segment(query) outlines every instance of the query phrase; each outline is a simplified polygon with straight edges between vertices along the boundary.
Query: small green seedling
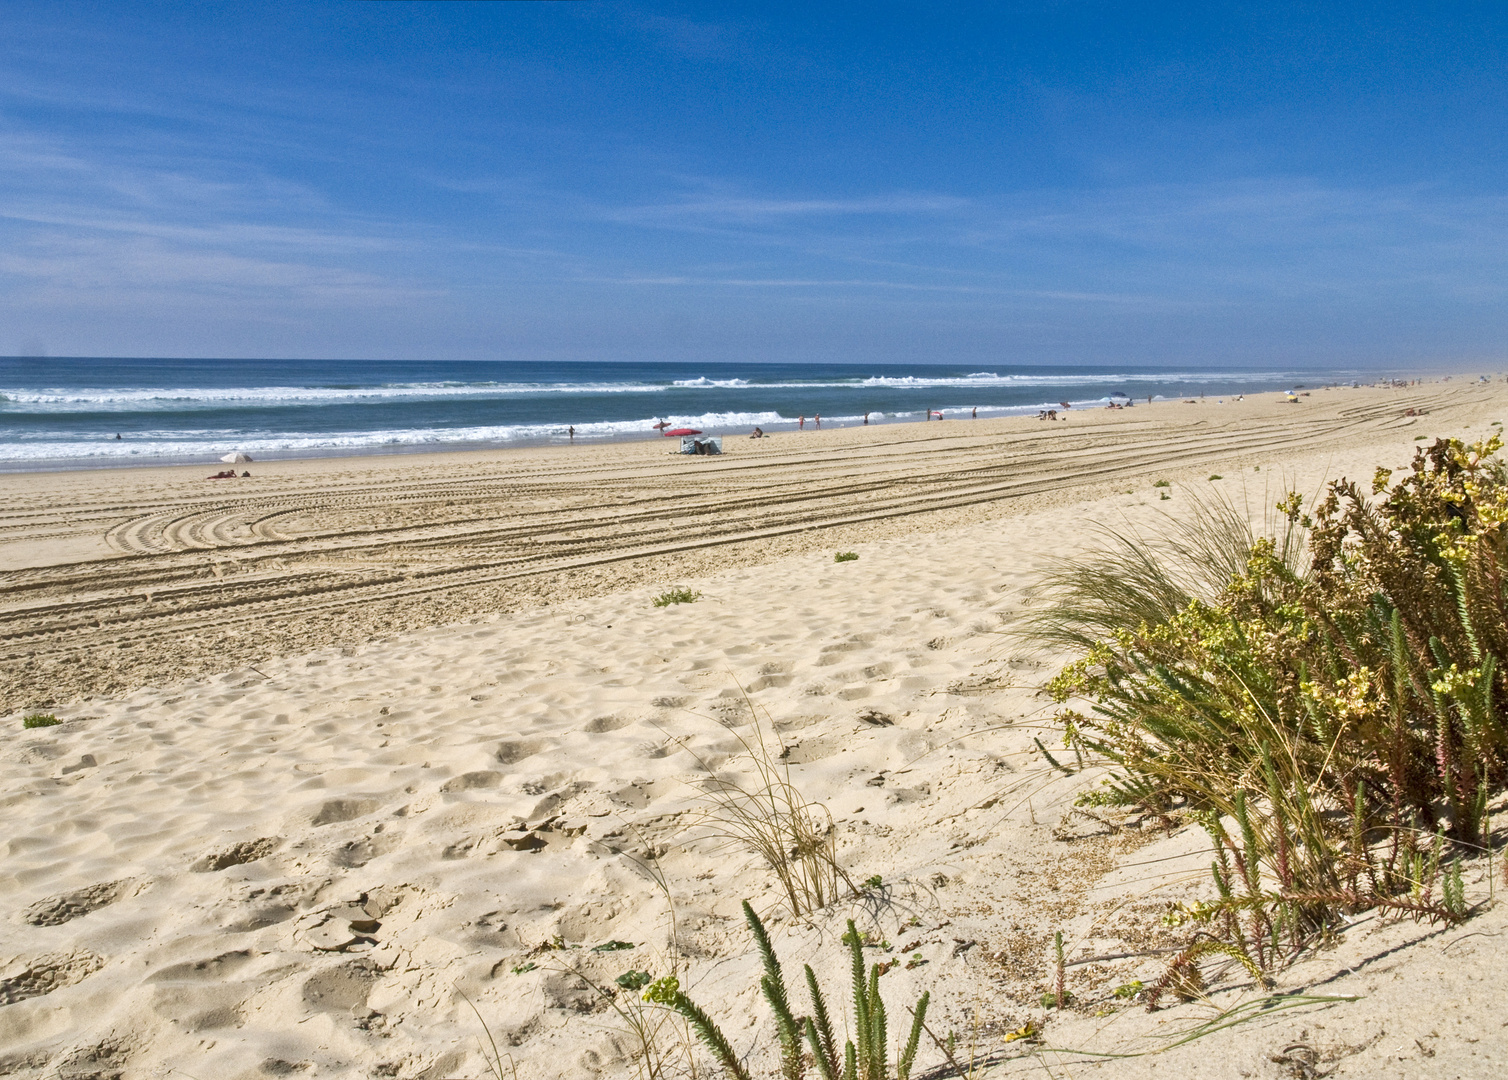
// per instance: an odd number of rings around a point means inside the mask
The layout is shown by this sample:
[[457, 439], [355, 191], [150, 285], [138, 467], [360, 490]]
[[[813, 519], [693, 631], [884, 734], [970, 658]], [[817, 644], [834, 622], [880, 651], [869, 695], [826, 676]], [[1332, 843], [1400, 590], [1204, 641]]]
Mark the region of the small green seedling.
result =
[[50, 714], [35, 714], [24, 717], [22, 726], [27, 729], [42, 728], [56, 726], [62, 722], [54, 715]]
[[1426, 435], [1418, 435], [1414, 437], [1414, 441], [1424, 441], [1429, 437]]
[[865, 880], [863, 884], [865, 889], [880, 889], [883, 885], [882, 875], [876, 874]]
[[1144, 990], [1144, 985], [1141, 980], [1134, 980], [1116, 988], [1113, 993], [1116, 998], [1127, 1001], [1133, 1000]]
[[698, 600], [702, 594], [687, 588], [676, 588], [661, 594], [653, 600], [653, 606], [661, 608], [676, 604], [692, 603]]
[[1171, 482], [1166, 479], [1160, 479], [1153, 482], [1152, 486], [1155, 488], [1167, 488], [1171, 487]]
[[537, 969], [537, 964], [531, 961], [513, 967], [511, 972], [515, 975], [520, 975]]
[[1222, 480], [1223, 476], [1220, 474], [1211, 474], [1208, 479], [1212, 482], [1215, 481]]
[[592, 952], [608, 952], [630, 950], [636, 948], [636, 944], [618, 940], [613, 940], [606, 943], [592, 947]]
[[838, 563], [858, 560], [859, 556], [854, 552], [840, 552], [835, 554], [834, 561]]
[[[1049, 1009], [1058, 1007], [1059, 996], [1055, 991], [1047, 991], [1042, 994], [1039, 1000], [1042, 1008]], [[1073, 1002], [1075, 996], [1069, 991], [1063, 991], [1061, 1000], [1065, 1006]]]
[[1159, 496], [1159, 501], [1170, 501], [1170, 496], [1166, 492], [1162, 492]]
[[615, 983], [623, 989], [631, 991], [638, 991], [649, 985], [653, 980], [652, 974], [646, 972], [632, 969], [615, 978]]

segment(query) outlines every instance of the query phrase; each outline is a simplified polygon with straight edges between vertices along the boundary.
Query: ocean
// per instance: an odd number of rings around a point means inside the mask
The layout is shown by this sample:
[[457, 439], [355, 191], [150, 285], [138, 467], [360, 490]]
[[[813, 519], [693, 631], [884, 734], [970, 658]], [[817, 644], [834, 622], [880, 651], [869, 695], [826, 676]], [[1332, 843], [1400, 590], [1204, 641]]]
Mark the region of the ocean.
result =
[[653, 438], [657, 421], [716, 434], [748, 434], [756, 425], [773, 434], [821, 417], [822, 426], [887, 423], [923, 420], [931, 409], [953, 418], [1032, 414], [1047, 408], [1104, 406], [1115, 393], [1143, 403], [1149, 398], [1220, 396], [1377, 379], [1391, 373], [1375, 371], [1192, 370], [1132, 367], [676, 363], [597, 363], [29, 358], [0, 360], [0, 471], [213, 462], [229, 452], [267, 459], [477, 448], [567, 442], [571, 426], [577, 442]]

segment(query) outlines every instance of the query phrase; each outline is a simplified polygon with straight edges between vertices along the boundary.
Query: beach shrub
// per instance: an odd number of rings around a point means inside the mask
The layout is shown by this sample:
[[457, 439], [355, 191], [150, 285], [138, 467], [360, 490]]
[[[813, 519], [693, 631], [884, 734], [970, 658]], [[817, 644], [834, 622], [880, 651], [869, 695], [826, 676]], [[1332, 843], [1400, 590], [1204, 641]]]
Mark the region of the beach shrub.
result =
[[834, 562], [839, 563], [858, 560], [859, 556], [854, 552], [840, 552], [835, 555]]
[[1153, 482], [1152, 486], [1155, 488], [1167, 488], [1171, 487], [1171, 481], [1164, 479], [1160, 479]]
[[702, 594], [697, 591], [682, 587], [673, 589], [659, 595], [653, 601], [653, 606], [661, 608], [676, 604], [692, 603], [698, 600]]
[[[1151, 1003], [1196, 975], [1194, 960], [1212, 951], [1236, 958], [1260, 978], [1347, 914], [1368, 908], [1450, 922], [1467, 915], [1456, 855], [1484, 839], [1489, 795], [1503, 789], [1508, 761], [1508, 682], [1500, 659], [1508, 656], [1508, 481], [1494, 438], [1470, 446], [1448, 439], [1417, 450], [1410, 471], [1395, 484], [1388, 469], [1378, 469], [1368, 494], [1348, 480], [1337, 481], [1310, 515], [1295, 492], [1278, 504], [1282, 527], [1257, 537], [1230, 506], [1210, 508], [1159, 544], [1120, 536], [1106, 550], [1047, 582], [1051, 601], [1033, 624], [1047, 639], [1082, 652], [1050, 682], [1067, 745], [1112, 767], [1107, 781], [1081, 801], [1187, 814], [1211, 835], [1216, 900], [1175, 909], [1171, 921], [1198, 924], [1208, 931], [1149, 993]], [[1091, 701], [1089, 713], [1066, 707], [1071, 697]]]
[[[810, 964], [803, 967], [813, 1015], [796, 1016], [792, 1010], [783, 972], [761, 921], [746, 900], [742, 907], [760, 952], [763, 966], [760, 988], [775, 1017], [783, 1080], [804, 1080], [810, 1062], [824, 1080], [909, 1080], [924, 1025], [931, 993], [925, 991], [914, 1005], [908, 1040], [897, 1054], [892, 1072], [889, 1060], [887, 1009], [879, 991], [879, 980], [885, 969], [877, 963], [865, 968], [862, 939], [851, 919], [842, 940], [849, 947], [852, 977], [853, 1037], [846, 1040], [840, 1052], [827, 1002]], [[749, 1080], [750, 1073], [716, 1023], [680, 989], [679, 981], [672, 976], [655, 981], [644, 993], [645, 1000], [671, 1008], [683, 1018], [728, 1074], [740, 1080]]]
[[1212, 474], [1207, 478], [1211, 482], [1221, 480], [1224, 478], [1221, 474]]
[[61, 721], [54, 715], [50, 714], [34, 714], [23, 717], [23, 728], [28, 729], [42, 728], [59, 725]]

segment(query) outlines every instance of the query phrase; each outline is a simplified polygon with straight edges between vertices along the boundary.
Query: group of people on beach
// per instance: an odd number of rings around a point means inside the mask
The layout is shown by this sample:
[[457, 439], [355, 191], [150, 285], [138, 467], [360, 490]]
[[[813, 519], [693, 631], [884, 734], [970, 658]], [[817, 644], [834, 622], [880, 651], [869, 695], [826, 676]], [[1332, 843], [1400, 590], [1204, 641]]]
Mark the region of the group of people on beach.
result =
[[[945, 419], [944, 414], [941, 410], [934, 410], [929, 408], [925, 411], [924, 420], [928, 421]], [[798, 417], [798, 430], [805, 430], [807, 419], [805, 415], [801, 413]], [[761, 427], [756, 427], [751, 434], [750, 438], [763, 438], [765, 434]], [[815, 414], [813, 418], [813, 424], [816, 429], [821, 429], [821, 414]], [[871, 413], [866, 411], [862, 416], [862, 425], [869, 426]], [[978, 410], [975, 406], [971, 411], [971, 419], [977, 419]], [[656, 427], [665, 426], [663, 422]], [[1055, 412], [1053, 418], [1057, 418]]]

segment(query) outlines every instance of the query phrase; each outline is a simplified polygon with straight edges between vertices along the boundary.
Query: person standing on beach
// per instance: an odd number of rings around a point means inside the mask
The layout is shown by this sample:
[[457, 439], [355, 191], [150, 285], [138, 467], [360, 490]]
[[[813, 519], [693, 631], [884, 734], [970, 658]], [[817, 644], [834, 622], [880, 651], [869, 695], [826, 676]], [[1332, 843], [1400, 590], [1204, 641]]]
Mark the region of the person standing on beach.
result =
[[804, 426], [805, 420], [804, 413], [799, 417], [798, 424], [798, 429], [804, 430]]
[[574, 440], [574, 426], [568, 426], [568, 438], [569, 442], [573, 444]]
[[869, 414], [870, 413], [866, 412], [863, 417], [863, 423], [866, 427], [869, 422]]
[[977, 407], [973, 407], [971, 415], [971, 419], [977, 419]]
[[814, 417], [814, 423], [817, 428], [820, 428], [821, 422], [820, 414], [816, 414]]

